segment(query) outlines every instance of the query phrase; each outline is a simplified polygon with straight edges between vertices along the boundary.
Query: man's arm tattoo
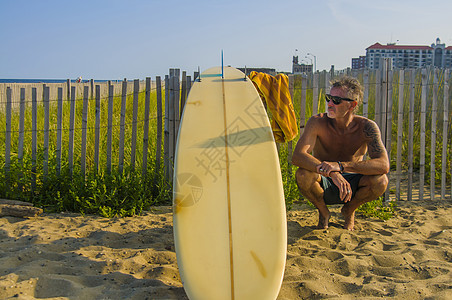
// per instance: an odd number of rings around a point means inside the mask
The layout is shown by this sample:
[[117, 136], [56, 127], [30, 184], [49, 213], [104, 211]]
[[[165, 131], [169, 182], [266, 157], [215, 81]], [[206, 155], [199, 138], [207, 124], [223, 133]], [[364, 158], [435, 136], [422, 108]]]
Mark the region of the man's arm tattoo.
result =
[[368, 144], [368, 151], [370, 156], [378, 155], [384, 152], [385, 150], [384, 146], [382, 144], [379, 130], [376, 124], [372, 122], [367, 122], [364, 127], [364, 133], [366, 137], [367, 138], [371, 140]]

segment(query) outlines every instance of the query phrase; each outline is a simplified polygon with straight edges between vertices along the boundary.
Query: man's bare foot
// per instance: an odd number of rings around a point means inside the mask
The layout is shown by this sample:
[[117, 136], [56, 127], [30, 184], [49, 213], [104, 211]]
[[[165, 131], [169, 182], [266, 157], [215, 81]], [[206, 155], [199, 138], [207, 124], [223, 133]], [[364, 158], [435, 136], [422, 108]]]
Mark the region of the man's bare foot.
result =
[[325, 216], [323, 216], [319, 211], [319, 221], [317, 227], [319, 229], [327, 229], [328, 227], [329, 220], [330, 218], [330, 214], [328, 214]]
[[341, 210], [341, 212], [343, 216], [345, 221], [344, 224], [344, 229], [346, 229], [352, 231], [354, 230], [354, 222], [355, 212], [353, 211], [350, 213], [345, 205], [344, 205]]

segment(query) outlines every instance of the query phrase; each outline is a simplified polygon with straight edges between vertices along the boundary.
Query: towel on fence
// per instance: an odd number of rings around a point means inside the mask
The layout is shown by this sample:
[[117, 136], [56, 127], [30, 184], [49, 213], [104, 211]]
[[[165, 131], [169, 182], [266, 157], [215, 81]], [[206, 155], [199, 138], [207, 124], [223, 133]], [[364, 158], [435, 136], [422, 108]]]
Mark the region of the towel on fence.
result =
[[270, 110], [272, 117], [271, 125], [276, 142], [282, 143], [293, 140], [298, 135], [298, 127], [292, 101], [289, 90], [288, 76], [284, 74], [279, 74], [274, 77], [268, 74], [252, 71], [249, 76], [249, 77], [258, 91], [261, 98], [267, 104], [267, 108]]

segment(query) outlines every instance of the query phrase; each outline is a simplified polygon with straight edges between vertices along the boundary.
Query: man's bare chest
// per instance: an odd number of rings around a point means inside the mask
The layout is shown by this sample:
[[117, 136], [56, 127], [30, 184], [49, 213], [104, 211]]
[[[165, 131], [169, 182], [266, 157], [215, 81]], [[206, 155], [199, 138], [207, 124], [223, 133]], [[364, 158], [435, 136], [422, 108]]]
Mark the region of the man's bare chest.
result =
[[353, 157], [359, 157], [364, 155], [367, 149], [367, 145], [363, 137], [359, 134], [343, 134], [345, 135], [329, 134], [328, 133], [318, 137], [314, 148], [314, 152], [324, 158], [326, 156], [333, 160], [353, 160]]

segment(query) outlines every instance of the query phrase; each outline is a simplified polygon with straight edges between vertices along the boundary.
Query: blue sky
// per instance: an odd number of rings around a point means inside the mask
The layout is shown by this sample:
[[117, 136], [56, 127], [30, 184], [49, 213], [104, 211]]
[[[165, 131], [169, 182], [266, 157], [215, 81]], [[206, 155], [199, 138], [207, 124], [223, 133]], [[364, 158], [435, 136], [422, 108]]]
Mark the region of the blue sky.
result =
[[221, 50], [224, 49], [224, 63], [236, 67], [270, 67], [282, 71], [291, 71], [292, 56], [297, 54], [301, 60], [309, 53], [316, 55], [317, 69], [329, 69], [332, 64], [337, 69], [349, 68], [352, 58], [365, 54], [365, 48], [377, 42], [383, 43], [394, 42], [410, 45], [430, 45], [439, 37], [447, 46], [452, 45], [452, 0], [421, 1], [417, 0], [298, 0], [260, 0], [210, 0], [187, 1], [171, 0], [107, 0], [74, 1], [52, 0], [0, 0], [0, 78], [74, 79], [78, 77], [100, 79], [144, 78], [167, 74], [169, 68], [179, 68], [191, 74], [200, 66], [201, 70], [221, 64]]

